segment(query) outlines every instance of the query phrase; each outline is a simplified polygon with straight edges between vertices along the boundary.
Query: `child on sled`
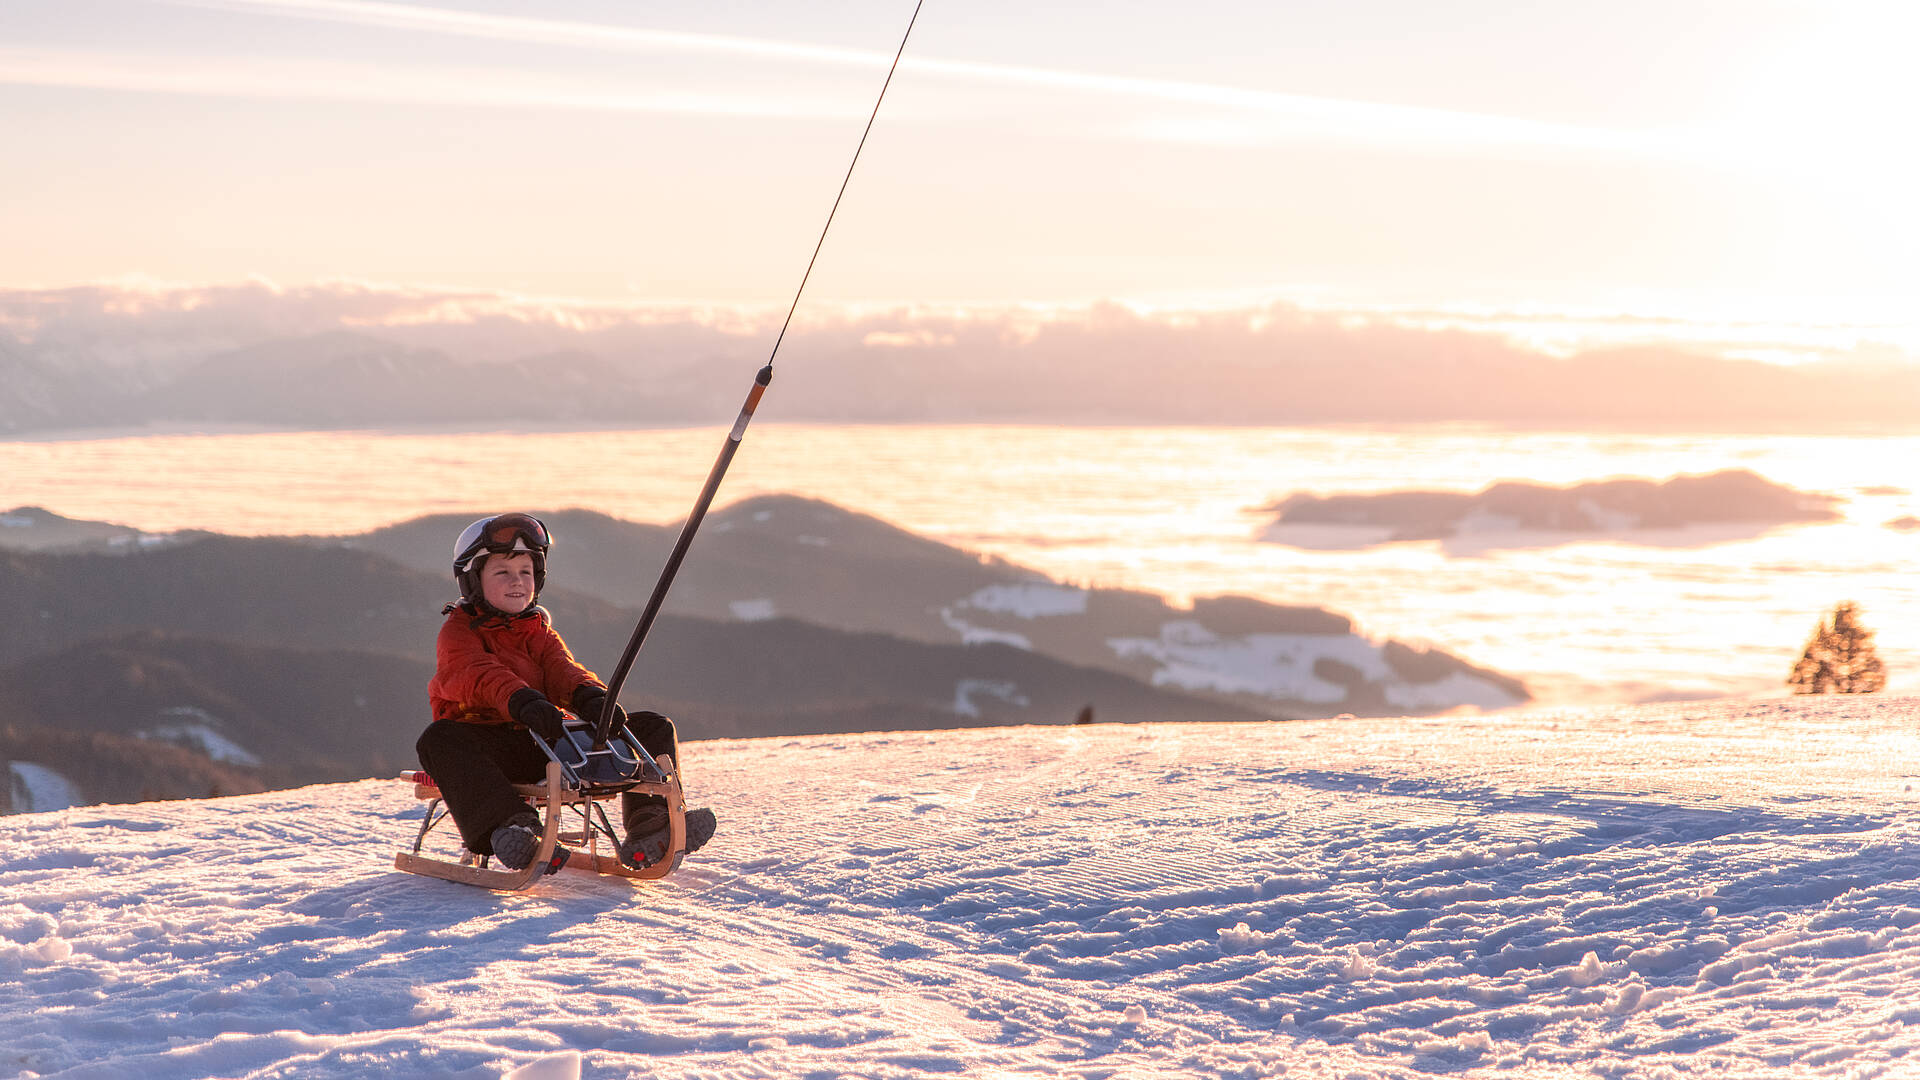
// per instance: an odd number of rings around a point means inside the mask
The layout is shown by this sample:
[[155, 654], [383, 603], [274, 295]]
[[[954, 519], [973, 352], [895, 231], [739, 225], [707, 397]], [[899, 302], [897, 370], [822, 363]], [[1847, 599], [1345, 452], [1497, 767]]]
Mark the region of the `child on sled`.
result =
[[[526, 868], [540, 844], [540, 818], [511, 785], [541, 781], [549, 758], [528, 732], [550, 742], [563, 735], [562, 705], [586, 719], [598, 718], [608, 692], [605, 683], [576, 660], [537, 601], [544, 583], [551, 538], [543, 523], [529, 514], [511, 513], [473, 522], [456, 541], [453, 567], [462, 598], [445, 609], [446, 619], [437, 638], [437, 669], [428, 689], [433, 719], [415, 744], [420, 763], [436, 784], [469, 852], [492, 856], [511, 870]], [[628, 792], [621, 795], [624, 838], [617, 851], [622, 863], [635, 870], [651, 865], [668, 855], [670, 820], [665, 798]], [[651, 755], [678, 755], [674, 724], [659, 713], [641, 712], [629, 717], [614, 704], [614, 730], [623, 722]], [[686, 852], [694, 852], [714, 834], [715, 816], [705, 808], [685, 812]]]

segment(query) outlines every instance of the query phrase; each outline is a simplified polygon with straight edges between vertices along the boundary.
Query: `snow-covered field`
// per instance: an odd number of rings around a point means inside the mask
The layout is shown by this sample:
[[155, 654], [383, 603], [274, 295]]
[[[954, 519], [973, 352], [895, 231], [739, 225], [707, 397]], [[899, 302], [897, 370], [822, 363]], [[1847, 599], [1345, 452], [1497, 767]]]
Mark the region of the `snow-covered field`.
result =
[[1857, 699], [1759, 702], [1409, 720], [1206, 726], [1026, 728], [695, 743], [687, 748], [689, 787], [721, 815], [722, 833], [674, 877], [649, 885], [565, 872], [520, 895], [499, 895], [390, 869], [419, 812], [406, 784], [375, 780], [224, 799], [76, 809], [0, 819], [0, 1076], [233, 1077], [888, 1077], [1888, 1077], [1920, 1075], [1919, 701]]

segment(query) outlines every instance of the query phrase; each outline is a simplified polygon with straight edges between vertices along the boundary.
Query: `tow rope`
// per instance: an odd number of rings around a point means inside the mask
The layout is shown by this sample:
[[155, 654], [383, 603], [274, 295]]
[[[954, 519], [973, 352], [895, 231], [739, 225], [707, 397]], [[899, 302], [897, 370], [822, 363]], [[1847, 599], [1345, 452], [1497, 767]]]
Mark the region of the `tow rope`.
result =
[[759, 370], [743, 406], [688, 517], [641, 616], [610, 679], [600, 715], [594, 722], [594, 749], [604, 749], [611, 732], [613, 710], [622, 687], [668, 593], [760, 401], [772, 379], [773, 365], [847, 188], [925, 0], [916, 0], [914, 10], [837, 194], [766, 363]]

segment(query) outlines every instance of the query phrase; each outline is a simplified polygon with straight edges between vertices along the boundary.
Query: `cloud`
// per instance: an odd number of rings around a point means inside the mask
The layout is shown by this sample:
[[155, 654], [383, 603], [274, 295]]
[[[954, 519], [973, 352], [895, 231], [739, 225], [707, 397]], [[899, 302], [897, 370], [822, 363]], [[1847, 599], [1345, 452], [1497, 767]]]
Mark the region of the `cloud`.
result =
[[[1470, 422], [1573, 428], [1599, 424], [1686, 430], [1827, 430], [1863, 422], [1908, 425], [1920, 414], [1920, 369], [1913, 365], [1818, 363], [1788, 368], [1667, 345], [1596, 349], [1557, 358], [1493, 333], [1409, 326], [1384, 315], [1316, 311], [1277, 303], [1240, 310], [1137, 311], [1111, 303], [1064, 309], [820, 311], [797, 322], [779, 357], [784, 376], [766, 411], [771, 419], [820, 421], [1248, 424]], [[656, 390], [669, 413], [636, 415], [627, 422], [692, 422], [725, 420], [741, 386], [768, 354], [783, 312], [555, 303], [500, 294], [384, 288], [348, 282], [288, 290], [254, 282], [219, 287], [103, 286], [48, 291], [0, 290], [0, 323], [18, 343], [14, 351], [42, 369], [125, 376], [139, 386], [159, 386], [210, 358], [241, 348], [262, 359], [311, 353], [301, 340], [342, 332], [442, 355], [455, 365], [569, 358]]]

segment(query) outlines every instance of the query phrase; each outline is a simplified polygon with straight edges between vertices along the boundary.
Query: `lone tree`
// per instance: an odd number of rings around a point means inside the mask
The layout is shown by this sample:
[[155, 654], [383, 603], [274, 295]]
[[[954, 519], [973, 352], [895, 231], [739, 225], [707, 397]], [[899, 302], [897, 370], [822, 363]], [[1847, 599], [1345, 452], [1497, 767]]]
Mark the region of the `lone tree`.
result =
[[1886, 680], [1884, 667], [1873, 646], [1873, 635], [1859, 623], [1857, 605], [1849, 601], [1838, 604], [1831, 615], [1820, 622], [1788, 679], [1788, 684], [1796, 694], [1869, 693], [1882, 690]]

